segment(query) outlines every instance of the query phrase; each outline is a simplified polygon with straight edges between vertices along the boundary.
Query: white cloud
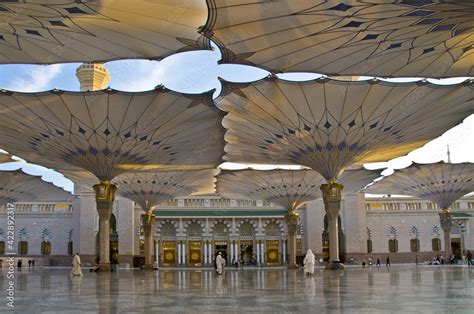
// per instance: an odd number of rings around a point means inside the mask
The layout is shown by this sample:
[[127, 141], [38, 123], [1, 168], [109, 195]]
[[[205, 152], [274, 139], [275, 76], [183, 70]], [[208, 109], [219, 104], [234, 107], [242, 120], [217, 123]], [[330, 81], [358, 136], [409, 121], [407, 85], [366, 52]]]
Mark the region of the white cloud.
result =
[[7, 89], [24, 92], [34, 92], [43, 91], [52, 88], [49, 86], [51, 81], [61, 74], [63, 64], [55, 64], [53, 65], [36, 67], [30, 71], [27, 75], [12, 81], [11, 86]]

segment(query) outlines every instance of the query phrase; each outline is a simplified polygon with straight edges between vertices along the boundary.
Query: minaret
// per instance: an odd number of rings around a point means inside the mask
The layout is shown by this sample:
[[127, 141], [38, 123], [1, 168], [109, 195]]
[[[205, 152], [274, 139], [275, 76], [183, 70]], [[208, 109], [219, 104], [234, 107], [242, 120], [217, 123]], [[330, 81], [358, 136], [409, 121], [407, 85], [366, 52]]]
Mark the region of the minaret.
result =
[[79, 80], [80, 84], [80, 91], [91, 91], [102, 90], [108, 85], [110, 78], [109, 72], [105, 67], [103, 63], [84, 63], [78, 67], [76, 71], [76, 75]]

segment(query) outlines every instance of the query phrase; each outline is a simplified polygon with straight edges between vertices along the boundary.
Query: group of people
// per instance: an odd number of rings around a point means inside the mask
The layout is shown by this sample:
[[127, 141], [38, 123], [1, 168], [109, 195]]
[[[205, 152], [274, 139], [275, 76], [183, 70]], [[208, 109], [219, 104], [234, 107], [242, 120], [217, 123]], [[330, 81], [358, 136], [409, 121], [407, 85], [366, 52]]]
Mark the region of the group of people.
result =
[[[372, 267], [373, 265], [371, 257], [368, 258], [368, 264], [364, 257], [363, 261], [362, 259], [362, 268], [365, 268], [367, 264], [369, 266], [367, 267]], [[385, 261], [385, 263], [387, 268], [390, 268], [391, 265], [390, 258], [388, 255]], [[377, 257], [376, 262], [376, 267], [379, 268], [381, 267], [381, 261], [379, 257]]]

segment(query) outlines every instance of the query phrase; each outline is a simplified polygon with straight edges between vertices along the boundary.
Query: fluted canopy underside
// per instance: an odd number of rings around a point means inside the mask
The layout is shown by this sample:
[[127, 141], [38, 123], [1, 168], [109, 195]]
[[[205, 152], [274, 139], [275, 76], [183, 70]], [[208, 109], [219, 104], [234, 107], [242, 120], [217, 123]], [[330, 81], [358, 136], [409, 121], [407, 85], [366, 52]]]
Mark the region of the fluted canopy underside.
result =
[[[217, 191], [219, 195], [226, 198], [249, 199], [256, 199], [263, 200], [274, 203], [288, 210], [295, 210], [307, 202], [321, 198], [322, 194], [320, 188], [326, 181], [319, 173], [313, 170], [240, 170], [236, 171], [224, 171], [218, 176], [217, 185]], [[338, 182], [344, 185], [343, 193], [348, 194], [353, 193], [363, 188], [379, 176], [378, 172], [361, 169], [359, 170], [349, 170], [344, 173]]]
[[367, 193], [405, 195], [419, 197], [430, 201], [437, 204], [441, 208], [448, 208], [457, 200], [463, 196], [474, 191], [474, 164], [470, 163], [453, 164], [440, 162], [432, 164], [419, 164], [415, 163], [406, 168], [395, 171], [395, 173], [387, 177], [367, 188]]
[[211, 194], [215, 193], [215, 176], [218, 172], [217, 168], [208, 170], [190, 171], [174, 171], [164, 172], [160, 171], [131, 173], [125, 173], [116, 178], [113, 183], [117, 185], [117, 193], [124, 197], [129, 198], [141, 206], [143, 210], [148, 211], [165, 201], [177, 197], [193, 195]]
[[250, 64], [277, 72], [314, 72], [332, 75], [365, 75], [385, 77], [450, 77], [474, 75], [474, 23], [474, 3], [467, 1], [437, 1], [433, 0], [419, 1], [414, 0], [398, 1], [393, 0], [383, 1], [300, 0], [296, 1], [268, 0], [257, 1], [251, 0], [207, 0], [209, 8], [209, 16], [204, 32], [223, 49], [223, 61]]
[[41, 93], [26, 93], [6, 92], [0, 95], [0, 140], [3, 148], [16, 155], [20, 156], [30, 162], [58, 170], [78, 171], [87, 170], [102, 180], [110, 180], [124, 172], [143, 169], [191, 169], [214, 168], [221, 163], [224, 142], [221, 122], [222, 114], [214, 105], [210, 93], [194, 95], [181, 94], [163, 89], [158, 89], [148, 92], [132, 93], [107, 90], [92, 92], [71, 92], [53, 91]]
[[16, 160], [13, 160], [11, 155], [6, 153], [1, 153], [0, 151], [0, 164], [3, 163], [13, 162]]
[[180, 1], [162, 0], [144, 1], [140, 0], [128, 1], [85, 0], [77, 1], [67, 0], [41, 1], [27, 0], [25, 1], [0, 1], [0, 63], [36, 63], [43, 64], [73, 62], [94, 62], [121, 59], [160, 59], [178, 52], [197, 49], [210, 49], [209, 40], [198, 34], [198, 28], [206, 22], [207, 9], [204, 1]]
[[66, 191], [50, 183], [43, 181], [40, 176], [35, 176], [24, 173], [22, 170], [8, 171], [1, 170], [0, 173], [0, 203], [2, 204], [26, 201], [63, 201], [71, 198], [73, 196]]
[[298, 83], [280, 80], [268, 79], [248, 84], [237, 84], [225, 83], [226, 94], [217, 103], [220, 109], [228, 112], [222, 123], [227, 130], [225, 138], [227, 142], [225, 160], [230, 162], [304, 165], [321, 173], [326, 179], [337, 178], [344, 169], [356, 163], [384, 161], [401, 156], [435, 138], [459, 123], [474, 111], [474, 90], [470, 84], [443, 86], [428, 84], [405, 83], [401, 84], [378, 81], [368, 81], [346, 82], [334, 80], [318, 80]]

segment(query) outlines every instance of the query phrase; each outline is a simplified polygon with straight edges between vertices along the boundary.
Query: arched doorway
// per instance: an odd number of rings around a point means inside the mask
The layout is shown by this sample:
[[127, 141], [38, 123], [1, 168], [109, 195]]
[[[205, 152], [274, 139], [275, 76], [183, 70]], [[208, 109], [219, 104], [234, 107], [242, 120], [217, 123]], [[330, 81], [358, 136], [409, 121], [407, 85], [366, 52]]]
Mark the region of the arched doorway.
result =
[[[329, 240], [328, 219], [326, 214], [324, 217], [324, 229], [322, 235], [322, 246], [323, 260], [327, 262], [329, 261], [329, 249], [330, 247]], [[345, 235], [342, 229], [341, 218], [340, 214], [338, 218], [338, 222], [339, 254], [339, 258], [340, 262], [344, 263], [345, 261], [346, 250], [345, 243]]]

